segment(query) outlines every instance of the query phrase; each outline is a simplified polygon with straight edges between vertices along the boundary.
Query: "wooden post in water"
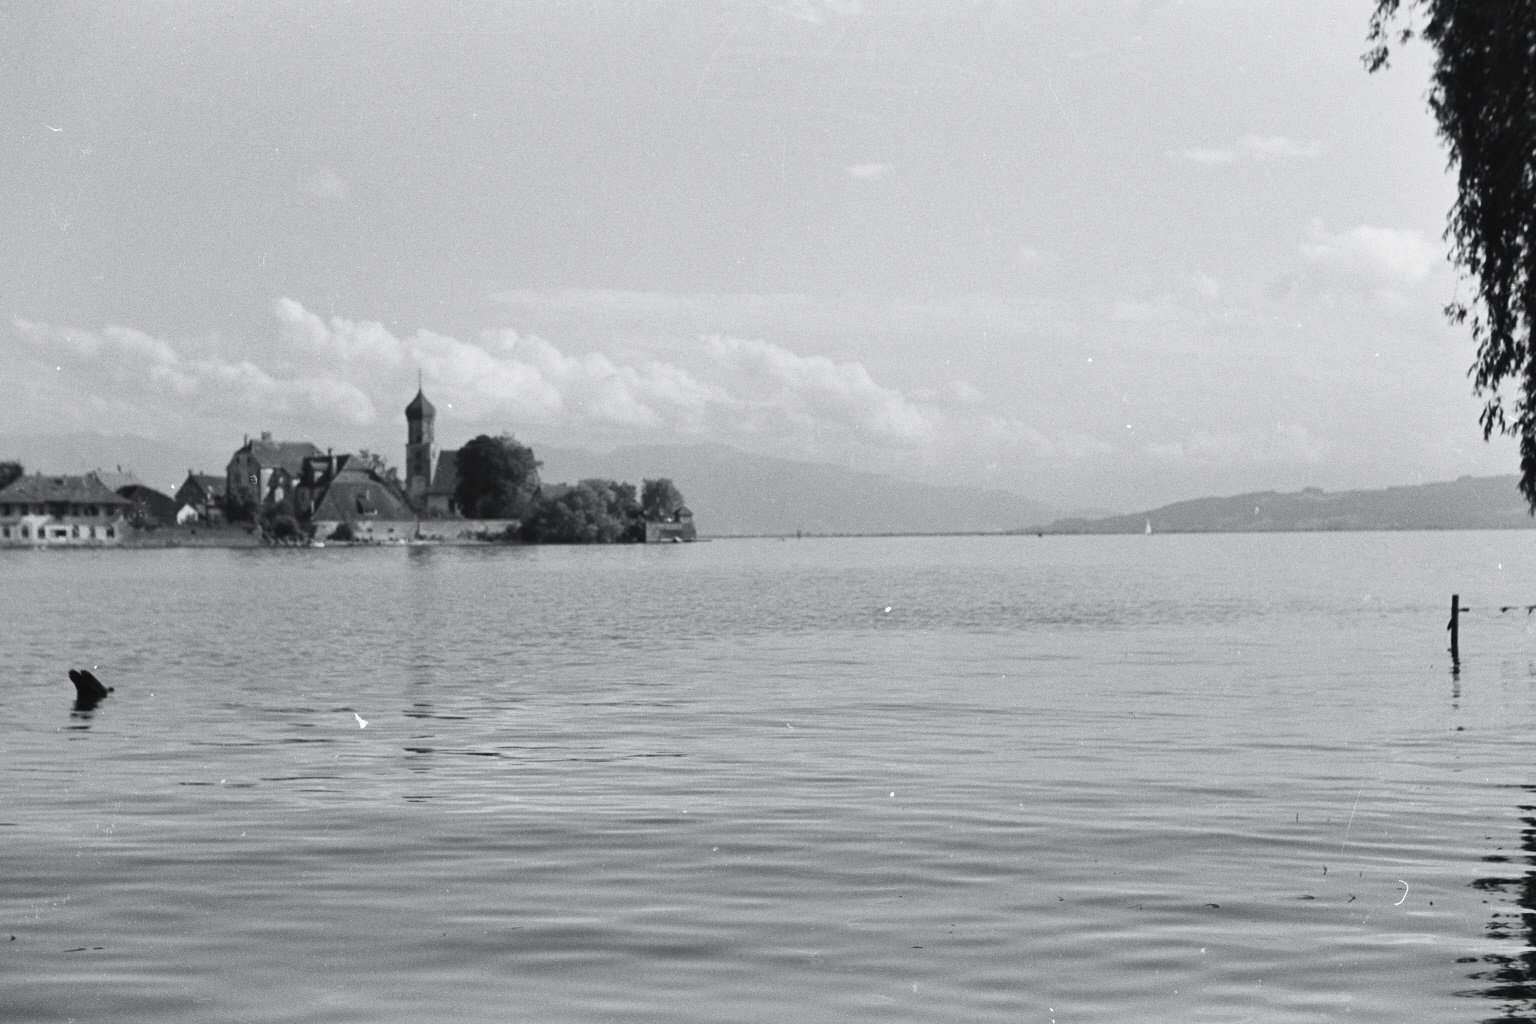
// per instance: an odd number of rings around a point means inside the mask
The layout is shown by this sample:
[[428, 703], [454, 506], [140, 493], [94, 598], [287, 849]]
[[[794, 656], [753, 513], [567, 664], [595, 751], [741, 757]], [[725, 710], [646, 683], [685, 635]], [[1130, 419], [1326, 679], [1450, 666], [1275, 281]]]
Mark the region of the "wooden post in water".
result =
[[1459, 665], [1459, 594], [1452, 594], [1451, 616], [1447, 627], [1450, 633], [1450, 651], [1454, 664]]

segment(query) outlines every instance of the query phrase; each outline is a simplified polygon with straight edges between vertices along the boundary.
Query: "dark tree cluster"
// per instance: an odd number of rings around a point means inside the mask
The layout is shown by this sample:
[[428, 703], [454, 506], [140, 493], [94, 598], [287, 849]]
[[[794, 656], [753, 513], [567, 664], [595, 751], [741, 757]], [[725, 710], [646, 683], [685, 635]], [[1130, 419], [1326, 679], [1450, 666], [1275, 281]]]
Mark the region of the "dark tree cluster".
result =
[[603, 479], [588, 479], [554, 496], [541, 498], [532, 514], [523, 522], [519, 537], [531, 543], [552, 543], [573, 544], [636, 542], [644, 540], [645, 530], [641, 507], [632, 484]]
[[583, 480], [571, 487], [554, 486], [547, 493], [541, 486], [538, 471], [541, 465], [531, 450], [508, 435], [493, 438], [482, 434], [461, 448], [457, 455], [458, 480], [455, 494], [460, 510], [468, 518], [518, 520], [504, 534], [506, 540], [545, 544], [570, 544], [643, 542], [646, 521], [671, 522], [684, 507], [684, 497], [670, 479], [646, 480], [638, 497], [633, 484], [597, 478]]
[[642, 485], [640, 501], [645, 519], [656, 522], [672, 521], [685, 504], [682, 494], [669, 478], [645, 479]]
[[455, 493], [458, 508], [465, 517], [475, 519], [523, 519], [532, 509], [539, 491], [539, 463], [530, 448], [517, 442], [510, 434], [494, 437], [479, 435], [458, 450], [457, 461], [458, 478]]
[[[1454, 262], [1475, 284], [1475, 298], [1451, 302], [1445, 310], [1452, 323], [1469, 325], [1478, 350], [1471, 372], [1475, 394], [1484, 400], [1481, 422], [1485, 440], [1497, 432], [1519, 439], [1522, 492], [1536, 513], [1536, 350], [1531, 333], [1536, 320], [1536, 0], [1377, 0], [1364, 61], [1371, 72], [1387, 66], [1391, 46], [1405, 43], [1418, 34], [1434, 48], [1436, 56], [1428, 100], [1458, 177], [1457, 196], [1448, 217], [1447, 236]], [[1516, 394], [1502, 393], [1507, 384]]]
[[255, 523], [259, 509], [256, 500], [244, 491], [238, 491], [225, 494], [220, 500], [220, 506], [227, 521], [233, 523]]

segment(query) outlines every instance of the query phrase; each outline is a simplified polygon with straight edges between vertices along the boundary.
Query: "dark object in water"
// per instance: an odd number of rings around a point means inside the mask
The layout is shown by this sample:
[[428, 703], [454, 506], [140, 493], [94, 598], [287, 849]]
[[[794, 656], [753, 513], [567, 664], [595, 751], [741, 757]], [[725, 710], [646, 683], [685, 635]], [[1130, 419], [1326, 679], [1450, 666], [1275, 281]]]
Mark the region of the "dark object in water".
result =
[[68, 674], [70, 679], [76, 688], [76, 696], [75, 710], [90, 710], [101, 700], [105, 698], [115, 688], [105, 686], [88, 670], [77, 670], [71, 669]]

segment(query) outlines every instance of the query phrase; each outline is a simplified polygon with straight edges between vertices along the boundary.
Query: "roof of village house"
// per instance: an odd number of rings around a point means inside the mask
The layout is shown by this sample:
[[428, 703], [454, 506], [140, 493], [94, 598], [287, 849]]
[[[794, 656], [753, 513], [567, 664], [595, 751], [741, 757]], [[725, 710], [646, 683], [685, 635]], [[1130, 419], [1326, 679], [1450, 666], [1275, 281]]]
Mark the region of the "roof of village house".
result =
[[312, 487], [323, 484], [328, 479], [349, 471], [354, 472], [361, 472], [357, 457], [349, 453], [336, 454], [332, 451], [325, 454], [306, 456], [302, 462], [300, 472], [295, 475], [301, 485]]
[[385, 520], [407, 520], [413, 518], [413, 512], [388, 487], [361, 469], [343, 469], [328, 485], [312, 513], [312, 519], [319, 521], [345, 521], [366, 518]]
[[218, 497], [224, 493], [226, 480], [224, 476], [197, 473], [189, 470], [187, 479], [178, 490], [178, 496], [189, 483], [197, 485], [210, 497]]
[[457, 466], [458, 450], [444, 450], [439, 453], [436, 471], [427, 492], [430, 495], [445, 495], [452, 496], [456, 491], [458, 479]]
[[300, 474], [304, 458], [323, 454], [317, 446], [307, 441], [298, 442], [276, 441], [265, 439], [253, 439], [247, 441], [236, 453], [248, 452], [260, 466], [267, 468], [281, 468], [296, 476]]
[[93, 474], [77, 475], [30, 474], [20, 477], [0, 491], [0, 502], [27, 503], [43, 503], [66, 502], [76, 504], [93, 504], [107, 506], [127, 506], [130, 502], [112, 491]]
[[92, 470], [89, 475], [93, 476], [112, 491], [119, 492], [126, 487], [142, 485], [142, 481], [138, 479], [132, 471], [123, 471], [119, 465], [116, 472], [104, 471], [100, 469]]

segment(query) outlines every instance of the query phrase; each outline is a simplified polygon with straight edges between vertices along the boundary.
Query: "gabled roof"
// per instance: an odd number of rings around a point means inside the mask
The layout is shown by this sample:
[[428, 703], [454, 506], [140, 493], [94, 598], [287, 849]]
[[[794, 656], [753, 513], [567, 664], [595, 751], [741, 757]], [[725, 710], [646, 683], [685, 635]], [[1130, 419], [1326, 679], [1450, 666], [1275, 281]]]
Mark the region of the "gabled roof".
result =
[[208, 499], [216, 499], [225, 493], [226, 477], [196, 473], [189, 470], [187, 478], [177, 490], [178, 498], [190, 487], [199, 488]]
[[296, 478], [301, 471], [305, 457], [318, 456], [323, 454], [317, 446], [310, 442], [295, 442], [264, 440], [249, 440], [235, 454], [246, 452], [263, 468], [284, 468]]
[[436, 471], [427, 492], [430, 495], [441, 495], [452, 496], [456, 491], [458, 478], [457, 467], [458, 450], [444, 450], [439, 453]]
[[311, 518], [318, 521], [353, 521], [364, 518], [383, 520], [408, 520], [413, 518], [413, 513], [390, 489], [365, 471], [351, 469], [341, 471], [329, 485], [316, 505]]
[[332, 476], [333, 464], [336, 477], [347, 471], [350, 465], [355, 472], [360, 460], [348, 453], [306, 456], [302, 462], [301, 471], [295, 476], [301, 485], [310, 487], [323, 486], [326, 480]]
[[104, 506], [128, 506], [129, 502], [108, 488], [92, 474], [78, 475], [31, 474], [22, 476], [0, 491], [0, 502], [33, 503], [66, 502], [78, 504], [94, 504]]
[[123, 488], [131, 486], [141, 486], [142, 482], [130, 471], [125, 472], [119, 467], [117, 472], [104, 471], [99, 469], [92, 470], [89, 475], [93, 476], [109, 489], [115, 492], [120, 492]]

